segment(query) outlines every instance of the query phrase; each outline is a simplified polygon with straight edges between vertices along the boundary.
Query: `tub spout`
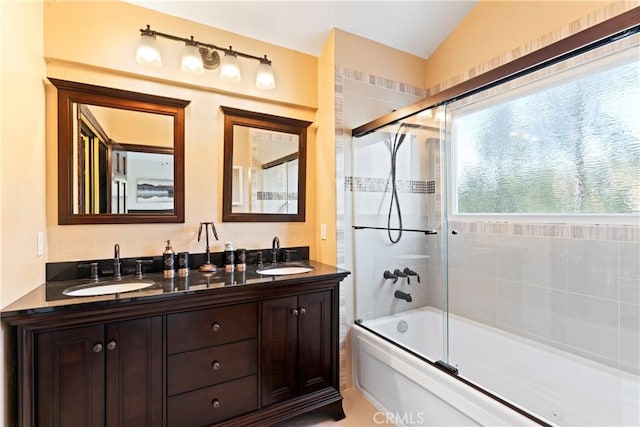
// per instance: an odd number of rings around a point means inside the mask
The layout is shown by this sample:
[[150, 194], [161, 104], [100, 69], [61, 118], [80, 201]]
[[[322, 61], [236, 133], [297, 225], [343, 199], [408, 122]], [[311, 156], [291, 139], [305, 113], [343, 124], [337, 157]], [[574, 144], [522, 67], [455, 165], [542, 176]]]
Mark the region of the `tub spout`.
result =
[[399, 290], [396, 290], [393, 297], [404, 300], [409, 303], [412, 302], [412, 298], [410, 294], [411, 293], [406, 293]]

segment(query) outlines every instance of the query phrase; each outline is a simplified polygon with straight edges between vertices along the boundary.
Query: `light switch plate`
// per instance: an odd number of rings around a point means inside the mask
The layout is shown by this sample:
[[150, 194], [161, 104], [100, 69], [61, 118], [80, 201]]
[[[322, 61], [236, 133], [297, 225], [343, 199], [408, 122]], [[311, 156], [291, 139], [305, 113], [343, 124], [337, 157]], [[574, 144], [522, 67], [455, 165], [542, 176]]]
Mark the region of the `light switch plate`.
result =
[[327, 229], [326, 224], [321, 224], [320, 227], [320, 236], [321, 240], [326, 240], [327, 238]]

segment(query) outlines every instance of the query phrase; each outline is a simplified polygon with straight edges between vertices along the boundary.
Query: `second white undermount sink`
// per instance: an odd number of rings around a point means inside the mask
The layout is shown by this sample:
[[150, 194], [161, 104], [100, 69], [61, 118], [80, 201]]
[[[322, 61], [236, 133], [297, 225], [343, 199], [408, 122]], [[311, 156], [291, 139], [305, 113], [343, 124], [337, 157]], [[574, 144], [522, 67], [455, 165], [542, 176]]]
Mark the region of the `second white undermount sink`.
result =
[[313, 267], [301, 266], [284, 266], [280, 267], [267, 267], [262, 269], [258, 269], [256, 272], [263, 275], [285, 275], [300, 274], [309, 272], [313, 270]]
[[156, 282], [149, 280], [122, 280], [120, 281], [114, 281], [102, 282], [88, 283], [71, 287], [66, 289], [62, 292], [64, 295], [77, 297], [105, 295], [129, 292], [144, 289], [153, 286]]

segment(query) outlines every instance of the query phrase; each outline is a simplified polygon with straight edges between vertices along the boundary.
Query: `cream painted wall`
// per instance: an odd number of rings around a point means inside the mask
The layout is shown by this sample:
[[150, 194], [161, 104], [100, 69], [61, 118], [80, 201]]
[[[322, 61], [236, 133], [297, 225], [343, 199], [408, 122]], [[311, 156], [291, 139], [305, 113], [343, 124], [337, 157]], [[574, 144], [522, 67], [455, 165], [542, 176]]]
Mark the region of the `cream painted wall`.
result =
[[[0, 307], [4, 307], [40, 283], [44, 276], [44, 258], [36, 255], [36, 232], [46, 230], [45, 211], [44, 92], [42, 80], [45, 74], [43, 56], [42, 2], [0, 1], [0, 129]], [[4, 425], [10, 425], [12, 414], [9, 389], [8, 367], [5, 361], [6, 329], [3, 324], [0, 334], [0, 421]]]
[[[185, 139], [186, 151], [186, 216], [184, 224], [101, 225], [57, 226], [57, 197], [56, 166], [57, 158], [56, 89], [48, 83], [46, 88], [47, 150], [47, 217], [49, 262], [95, 258], [110, 258], [113, 253], [113, 245], [118, 241], [123, 257], [158, 255], [164, 249], [163, 240], [170, 239], [175, 251], [203, 252], [205, 243], [196, 241], [199, 221], [214, 221], [221, 240], [212, 245], [212, 251], [221, 251], [225, 241], [232, 241], [236, 247], [257, 248], [269, 247], [273, 236], [278, 235], [283, 246], [309, 245], [312, 258], [317, 258], [314, 149], [315, 145], [315, 126], [310, 127], [307, 190], [307, 218], [305, 223], [221, 223], [223, 139], [223, 115], [219, 109], [221, 105], [312, 121], [316, 121], [317, 59], [311, 56], [117, 1], [85, 2], [47, 1], [45, 5], [45, 56], [47, 60], [47, 76], [190, 100], [186, 113]], [[180, 43], [159, 39], [163, 55], [163, 68], [145, 67], [134, 62], [134, 53], [140, 28], [149, 23], [156, 30], [183, 36], [194, 35], [196, 39], [234, 48], [257, 55], [267, 53], [272, 60], [277, 82], [277, 90], [265, 92], [254, 88], [256, 61], [240, 59], [244, 79], [239, 84], [220, 81], [216, 72], [207, 72], [200, 77], [180, 73], [178, 64], [182, 49]]]
[[326, 224], [327, 232], [326, 240], [318, 239], [318, 260], [330, 264], [336, 265], [336, 190], [335, 186], [336, 168], [335, 139], [335, 90], [334, 86], [335, 80], [335, 29], [330, 35], [324, 46], [318, 61], [318, 126], [315, 153], [316, 161], [316, 193], [318, 210], [317, 217], [318, 225], [314, 232], [319, 236], [321, 224]]
[[418, 87], [423, 87], [425, 71], [425, 60], [421, 58], [359, 36], [340, 30], [334, 30], [335, 44], [335, 59], [337, 64], [349, 69], [372, 72], [372, 74], [391, 80]]
[[0, 306], [5, 306], [40, 283], [44, 277], [44, 257], [38, 257], [36, 252], [37, 232], [46, 232], [45, 211], [45, 152], [44, 148], [45, 126], [44, 93], [43, 81], [45, 69], [42, 53], [43, 49], [42, 4], [36, 1], [24, 2], [0, 2], [2, 10], [2, 84], [1, 167], [1, 241]]
[[426, 62], [423, 86], [429, 88], [462, 74], [477, 66], [542, 37], [568, 24], [608, 5], [618, 2], [590, 0], [576, 1], [537, 1], [523, 0], [509, 1], [481, 0], [462, 22], [433, 53]]

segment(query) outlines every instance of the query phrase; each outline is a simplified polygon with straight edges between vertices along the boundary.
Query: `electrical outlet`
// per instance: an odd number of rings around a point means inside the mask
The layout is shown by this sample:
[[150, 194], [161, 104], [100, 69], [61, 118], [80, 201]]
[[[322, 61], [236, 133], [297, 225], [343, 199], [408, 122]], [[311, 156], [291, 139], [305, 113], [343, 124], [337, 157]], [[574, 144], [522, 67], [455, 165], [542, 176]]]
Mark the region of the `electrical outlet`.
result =
[[44, 232], [40, 231], [38, 232], [37, 233], [37, 256], [39, 257], [44, 255]]
[[320, 227], [320, 236], [321, 240], [326, 240], [327, 238], [327, 229], [326, 224], [321, 224]]

